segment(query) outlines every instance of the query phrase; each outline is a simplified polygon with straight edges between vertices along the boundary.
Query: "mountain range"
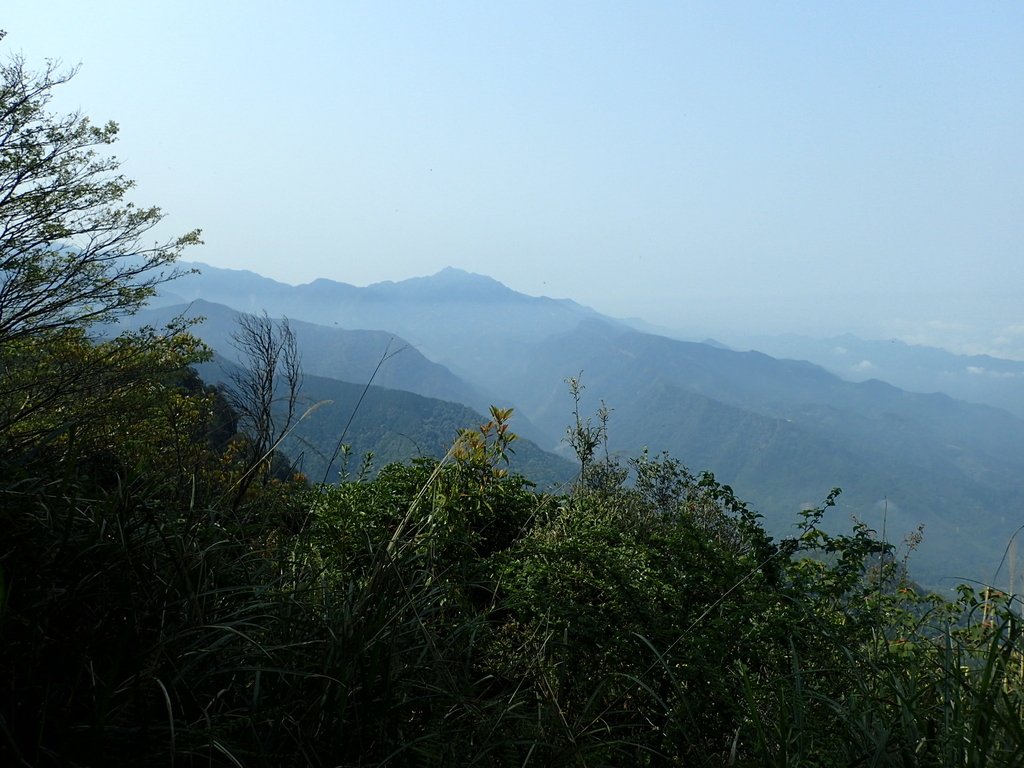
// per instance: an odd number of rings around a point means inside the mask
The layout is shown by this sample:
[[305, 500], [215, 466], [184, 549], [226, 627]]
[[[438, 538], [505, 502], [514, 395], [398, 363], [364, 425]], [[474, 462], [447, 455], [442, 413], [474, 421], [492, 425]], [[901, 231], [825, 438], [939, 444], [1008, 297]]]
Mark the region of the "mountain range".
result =
[[[855, 516], [895, 543], [923, 524], [925, 538], [910, 560], [912, 574], [921, 582], [941, 589], [960, 579], [1003, 582], [1013, 578], [1015, 548], [996, 574], [1024, 510], [1024, 424], [1011, 385], [990, 393], [987, 402], [968, 402], [950, 377], [926, 376], [923, 358], [953, 370], [975, 368], [1012, 374], [989, 379], [1013, 383], [1017, 370], [1013, 361], [960, 359], [943, 351], [847, 338], [820, 341], [819, 349], [841, 348], [892, 372], [902, 388], [874, 377], [861, 381], [821, 359], [789, 360], [785, 352], [817, 348], [809, 342], [800, 347], [764, 344], [781, 357], [647, 332], [566, 299], [524, 296], [485, 276], [447, 269], [433, 276], [359, 287], [323, 279], [295, 287], [248, 272], [195, 265], [200, 272], [174, 281], [136, 322], [158, 324], [183, 311], [209, 318], [195, 332], [228, 359], [233, 312], [263, 312], [290, 320], [302, 347], [303, 365], [316, 387], [365, 386], [382, 357], [387, 357], [373, 378], [375, 397], [417, 397], [373, 413], [359, 435], [387, 432], [401, 413], [410, 424], [444, 424], [448, 441], [458, 426], [475, 426], [488, 403], [517, 408], [513, 426], [529, 439], [530, 467], [555, 483], [572, 471], [563, 437], [573, 414], [565, 378], [581, 377], [583, 412], [594, 413], [602, 401], [612, 410], [608, 447], [618, 456], [667, 451], [695, 471], [710, 470], [762, 514], [773, 533], [789, 534], [801, 508], [819, 503], [834, 485], [845, 489], [832, 524], [841, 529]], [[320, 444], [336, 441], [338, 426], [325, 417], [319, 420]], [[445, 443], [439, 437], [426, 442], [435, 454]], [[463, 412], [428, 403], [458, 403]], [[454, 426], [444, 419], [471, 419]], [[408, 458], [392, 449], [387, 458]]]
[[940, 391], [966, 401], [996, 406], [1024, 419], [1024, 361], [1004, 359], [984, 354], [954, 354], [942, 349], [921, 345], [911, 345], [897, 339], [880, 340], [864, 340], [849, 334], [821, 339], [793, 334], [770, 336], [748, 336], [741, 339], [743, 345], [775, 356], [809, 360], [846, 379], [860, 381], [877, 378], [908, 390], [925, 392]]

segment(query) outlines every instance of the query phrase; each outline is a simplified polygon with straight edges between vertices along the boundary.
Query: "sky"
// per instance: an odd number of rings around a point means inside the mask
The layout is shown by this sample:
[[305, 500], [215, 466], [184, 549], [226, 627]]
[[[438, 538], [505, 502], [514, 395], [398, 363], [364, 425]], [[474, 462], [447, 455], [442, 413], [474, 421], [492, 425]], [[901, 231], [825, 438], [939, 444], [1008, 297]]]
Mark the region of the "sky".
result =
[[115, 149], [138, 203], [159, 205], [167, 215], [156, 234], [167, 237], [200, 227], [205, 244], [184, 257], [225, 268], [249, 269], [294, 285], [322, 277], [359, 285], [431, 274], [449, 265], [486, 274], [525, 294], [570, 298], [617, 317], [637, 317], [696, 336], [793, 332], [822, 336], [845, 332], [1024, 358], [1024, 4], [944, 2], [479, 2], [149, 0], [145, 2], [5, 0], [0, 15], [0, 56], [19, 54], [38, 69], [49, 58], [81, 69], [53, 95], [53, 111], [80, 110], [96, 122], [117, 121], [122, 131]]

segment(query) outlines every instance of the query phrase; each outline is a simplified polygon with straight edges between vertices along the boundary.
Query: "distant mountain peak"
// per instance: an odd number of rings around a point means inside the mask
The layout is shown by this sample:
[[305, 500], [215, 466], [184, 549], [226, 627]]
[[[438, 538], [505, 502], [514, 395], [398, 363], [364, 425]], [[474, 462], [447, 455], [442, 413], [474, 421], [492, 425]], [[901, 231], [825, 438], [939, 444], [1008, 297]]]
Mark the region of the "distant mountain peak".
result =
[[482, 277], [486, 277], [486, 276], [470, 272], [461, 268], [450, 266], [446, 266], [433, 275], [433, 277], [440, 277], [444, 276], [448, 277], [457, 276]]
[[435, 283], [472, 287], [481, 287], [485, 286], [493, 290], [499, 290], [505, 293], [511, 293], [515, 292], [496, 279], [486, 275], [472, 272], [456, 267], [446, 266], [435, 274], [421, 279]]
[[493, 278], [454, 267], [448, 266], [432, 275], [409, 278], [399, 281], [384, 281], [371, 284], [365, 289], [369, 294], [379, 298], [399, 298], [408, 300], [472, 302], [511, 298], [520, 295]]

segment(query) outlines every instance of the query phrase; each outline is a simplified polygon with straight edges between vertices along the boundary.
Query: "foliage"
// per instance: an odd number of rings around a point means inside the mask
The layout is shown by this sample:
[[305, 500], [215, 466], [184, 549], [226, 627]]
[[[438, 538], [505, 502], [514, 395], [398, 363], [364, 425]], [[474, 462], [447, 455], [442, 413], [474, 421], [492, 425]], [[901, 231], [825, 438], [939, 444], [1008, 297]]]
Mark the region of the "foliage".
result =
[[205, 357], [205, 349], [180, 326], [159, 332], [149, 329], [96, 343], [81, 332], [66, 331], [58, 336], [13, 341], [3, 347], [4, 376], [0, 391], [0, 453], [25, 457], [46, 449], [52, 457], [74, 444], [87, 445], [90, 451], [106, 450], [119, 453], [147, 452], [153, 441], [142, 426], [149, 411], [167, 406], [154, 394], [153, 387], [173, 386], [185, 367]]
[[134, 183], [118, 173], [119, 160], [96, 151], [115, 142], [118, 129], [113, 121], [97, 127], [79, 113], [60, 115], [47, 111], [54, 89], [70, 80], [75, 71], [60, 72], [52, 62], [41, 72], [31, 72], [17, 56], [0, 67], [0, 321], [0, 345], [43, 334], [108, 322], [141, 306], [158, 284], [175, 276], [170, 267], [184, 246], [198, 242], [198, 230], [162, 244], [144, 246], [140, 239], [162, 219], [158, 208], [139, 208], [124, 199]]

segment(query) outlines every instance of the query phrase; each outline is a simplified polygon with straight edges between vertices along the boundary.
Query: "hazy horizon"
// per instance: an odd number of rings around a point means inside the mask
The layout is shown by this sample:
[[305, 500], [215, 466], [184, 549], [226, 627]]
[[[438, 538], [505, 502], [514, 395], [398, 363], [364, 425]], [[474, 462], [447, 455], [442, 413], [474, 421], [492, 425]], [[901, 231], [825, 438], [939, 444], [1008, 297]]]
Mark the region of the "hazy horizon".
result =
[[[943, 346], [923, 337], [917, 338], [910, 335], [884, 337], [857, 334], [849, 328], [828, 332], [815, 333], [796, 330], [764, 331], [740, 325], [731, 328], [727, 324], [713, 327], [696, 324], [685, 326], [662, 325], [642, 315], [620, 315], [602, 310], [570, 296], [558, 296], [545, 293], [528, 293], [499, 281], [502, 285], [524, 295], [559, 300], [569, 300], [616, 320], [632, 323], [639, 323], [638, 327], [656, 333], [668, 333], [674, 337], [693, 341], [718, 343], [738, 349], [758, 349], [757, 340], [772, 337], [803, 337], [816, 340], [827, 340], [845, 335], [851, 335], [866, 341], [886, 341], [897, 339], [911, 345], [941, 348], [956, 354], [969, 355], [987, 355], [989, 351], [973, 349], [969, 343], [958, 348], [951, 344]], [[184, 258], [182, 262], [184, 266], [196, 266], [202, 271], [206, 267], [253, 273], [289, 286], [300, 286], [324, 279], [360, 288], [432, 277], [448, 269], [458, 269], [469, 274], [497, 279], [490, 275], [449, 265], [431, 274], [413, 275], [395, 280], [389, 279], [360, 284], [334, 278], [320, 277], [307, 281], [276, 277], [245, 267], [217, 267], [201, 260]], [[1003, 359], [1024, 361], [1024, 359], [1007, 354], [997, 355]], [[168, 294], [174, 294], [173, 282], [166, 286]], [[941, 328], [941, 332], [955, 331], [956, 329]]]
[[694, 335], [797, 332], [821, 337], [843, 332], [1024, 359], [1024, 141], [1024, 5], [862, 3], [848, 6], [660, 3], [473, 4], [238, 3], [154, 2], [128, 8], [120, 2], [36, 4], [13, 0], [0, 17], [0, 55], [19, 53], [37, 70], [48, 57], [83, 66], [73, 81], [55, 92], [51, 107], [121, 124], [116, 152], [141, 204], [158, 204], [169, 214], [159, 236], [202, 227], [206, 245], [186, 252], [185, 259], [254, 272], [295, 285], [322, 277], [358, 285], [432, 274], [448, 265], [489, 276], [522, 293], [572, 299], [611, 316], [637, 318]]

